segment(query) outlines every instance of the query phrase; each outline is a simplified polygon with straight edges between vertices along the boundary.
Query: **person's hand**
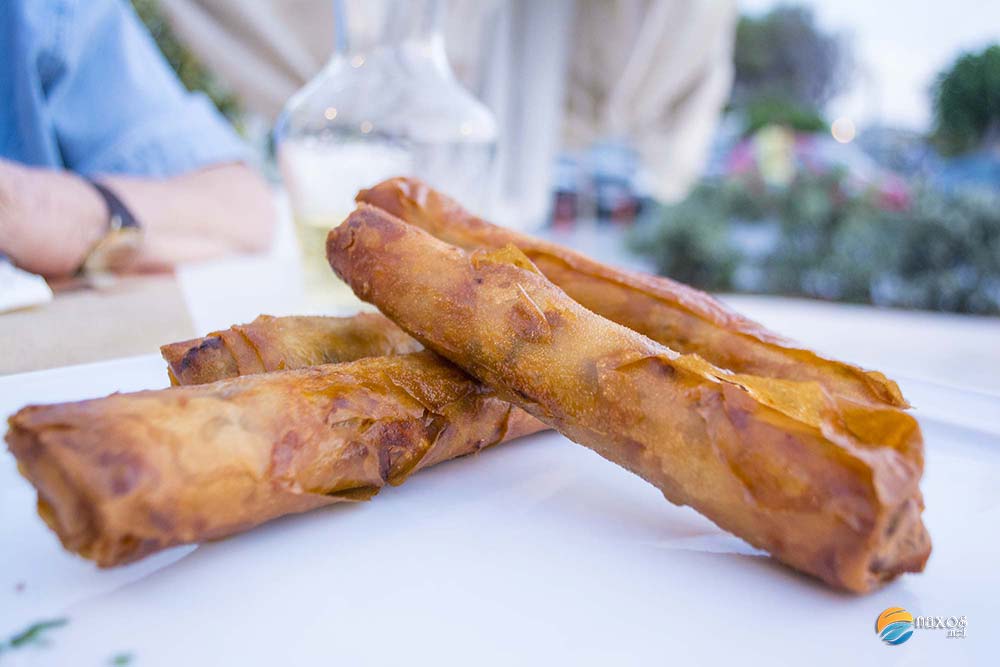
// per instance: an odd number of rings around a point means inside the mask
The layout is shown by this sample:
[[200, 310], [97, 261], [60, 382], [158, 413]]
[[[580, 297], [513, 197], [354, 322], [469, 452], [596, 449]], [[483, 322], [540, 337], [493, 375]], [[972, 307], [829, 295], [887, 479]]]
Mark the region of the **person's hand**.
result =
[[83, 179], [69, 172], [49, 169], [39, 169], [0, 159], [0, 251], [21, 268], [47, 276], [68, 276], [78, 269], [90, 250], [107, 230], [107, 211], [104, 202], [93, 187]]
[[[252, 169], [238, 162], [211, 166], [165, 178], [154, 178], [109, 174], [100, 176], [100, 182], [111, 189], [136, 217], [143, 231], [142, 245], [114, 270], [121, 272], [166, 271], [180, 263], [212, 258], [236, 252], [260, 252], [268, 247], [275, 216], [271, 192], [264, 180]], [[70, 275], [78, 269], [89, 253], [108, 230], [108, 211], [103, 199], [89, 182], [68, 171], [30, 168], [0, 158], [0, 250], [22, 268], [50, 277]]]

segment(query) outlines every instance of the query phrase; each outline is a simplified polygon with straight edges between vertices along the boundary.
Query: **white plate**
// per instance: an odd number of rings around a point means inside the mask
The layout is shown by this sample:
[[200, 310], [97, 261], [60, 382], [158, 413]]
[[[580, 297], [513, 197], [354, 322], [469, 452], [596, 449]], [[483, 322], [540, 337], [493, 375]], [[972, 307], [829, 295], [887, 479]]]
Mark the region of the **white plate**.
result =
[[[865, 598], [841, 594], [783, 568], [690, 510], [669, 505], [655, 488], [556, 434], [542, 434], [427, 470], [365, 504], [339, 506], [283, 519], [223, 542], [175, 549], [128, 567], [105, 572], [63, 551], [35, 513], [33, 489], [18, 475], [11, 455], [0, 454], [0, 639], [44, 618], [67, 617], [68, 625], [50, 632], [50, 646], [0, 654], [0, 665], [106, 665], [112, 656], [126, 652], [136, 667], [159, 665], [558, 664], [871, 664], [995, 664], [996, 612], [1000, 598], [1000, 483], [1000, 432], [980, 426], [955, 389], [904, 385], [926, 405], [957, 405], [922, 418], [927, 446], [924, 513], [935, 547], [925, 574], [908, 576]], [[0, 378], [0, 414], [6, 415], [27, 403], [73, 400], [167, 384], [161, 360], [148, 356]], [[906, 644], [890, 647], [880, 642], [872, 629], [878, 612], [899, 605], [916, 615], [967, 616], [967, 639], [948, 639], [944, 631], [918, 630]], [[975, 394], [969, 404], [1000, 409], [987, 395]]]

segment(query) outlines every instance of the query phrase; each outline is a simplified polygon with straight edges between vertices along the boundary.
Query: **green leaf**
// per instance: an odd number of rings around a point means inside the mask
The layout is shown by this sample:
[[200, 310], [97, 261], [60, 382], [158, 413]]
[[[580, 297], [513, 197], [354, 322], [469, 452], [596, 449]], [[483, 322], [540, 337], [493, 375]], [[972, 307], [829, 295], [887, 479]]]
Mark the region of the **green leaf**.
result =
[[9, 648], [14, 649], [21, 648], [28, 645], [47, 645], [47, 640], [46, 633], [52, 630], [68, 624], [68, 618], [59, 618], [36, 622], [24, 630], [14, 635], [4, 644], [0, 644], [0, 651]]

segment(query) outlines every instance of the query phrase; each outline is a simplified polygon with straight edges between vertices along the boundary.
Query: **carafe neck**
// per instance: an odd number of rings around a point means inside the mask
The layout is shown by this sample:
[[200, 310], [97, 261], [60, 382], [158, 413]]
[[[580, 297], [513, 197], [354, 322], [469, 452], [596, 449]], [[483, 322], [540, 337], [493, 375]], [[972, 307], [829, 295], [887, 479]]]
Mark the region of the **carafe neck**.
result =
[[392, 53], [404, 67], [416, 70], [432, 69], [449, 78], [451, 74], [444, 47], [443, 28], [445, 7], [441, 0], [333, 0], [335, 27], [333, 59], [344, 59], [358, 67], [374, 54]]

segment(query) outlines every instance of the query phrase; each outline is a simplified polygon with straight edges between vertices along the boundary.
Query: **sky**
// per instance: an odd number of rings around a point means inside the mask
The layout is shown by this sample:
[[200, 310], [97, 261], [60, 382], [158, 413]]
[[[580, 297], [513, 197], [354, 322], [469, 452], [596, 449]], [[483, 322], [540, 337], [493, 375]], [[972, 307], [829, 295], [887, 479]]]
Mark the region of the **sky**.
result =
[[843, 35], [851, 47], [856, 65], [852, 83], [845, 93], [831, 102], [827, 110], [830, 119], [844, 117], [852, 120], [859, 130], [878, 123], [919, 131], [929, 130], [931, 119], [931, 100], [929, 89], [937, 73], [952, 62], [961, 52], [980, 49], [993, 42], [1000, 43], [1000, 0], [741, 0], [737, 1], [742, 13], [761, 13], [781, 4], [812, 6], [821, 29]]

